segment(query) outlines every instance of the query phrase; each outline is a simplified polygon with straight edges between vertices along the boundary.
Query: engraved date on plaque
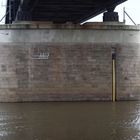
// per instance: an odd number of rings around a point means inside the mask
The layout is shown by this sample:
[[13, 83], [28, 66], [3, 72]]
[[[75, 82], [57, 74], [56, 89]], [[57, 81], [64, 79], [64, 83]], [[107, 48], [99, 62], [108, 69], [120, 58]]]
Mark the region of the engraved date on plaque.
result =
[[38, 59], [45, 60], [49, 59], [50, 53], [49, 54], [48, 50], [38, 48], [34, 48], [32, 56], [32, 59]]

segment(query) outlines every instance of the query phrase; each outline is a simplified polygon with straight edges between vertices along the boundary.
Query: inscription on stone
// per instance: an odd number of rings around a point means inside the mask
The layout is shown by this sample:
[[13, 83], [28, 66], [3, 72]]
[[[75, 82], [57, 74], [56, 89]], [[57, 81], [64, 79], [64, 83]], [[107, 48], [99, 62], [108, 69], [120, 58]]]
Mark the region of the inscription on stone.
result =
[[34, 48], [32, 56], [32, 59], [49, 59], [49, 55], [50, 55], [48, 51], [49, 50], [47, 50], [40, 48]]

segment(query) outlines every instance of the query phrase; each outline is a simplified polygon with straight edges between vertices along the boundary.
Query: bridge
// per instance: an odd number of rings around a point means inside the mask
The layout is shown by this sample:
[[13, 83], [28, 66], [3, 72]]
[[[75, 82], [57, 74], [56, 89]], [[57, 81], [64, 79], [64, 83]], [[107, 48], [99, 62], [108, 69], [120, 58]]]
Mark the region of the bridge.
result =
[[[140, 100], [140, 49], [140, 41], [139, 37], [140, 33], [140, 26], [130, 26], [118, 21], [118, 13], [113, 11], [116, 6], [125, 1], [126, 0], [66, 0], [17, 0], [8, 0], [6, 16], [6, 23], [11, 25], [1, 25], [0, 34], [0, 102], [13, 102], [36, 101], [109, 101], [132, 100]], [[104, 12], [103, 21], [114, 21], [112, 22], [93, 23], [79, 24], [101, 13]], [[42, 21], [52, 21], [48, 22], [42, 23]]]
[[7, 3], [7, 7], [6, 22], [7, 24], [12, 23], [15, 21], [50, 21], [58, 23], [64, 23], [68, 21], [71, 22], [76, 23], [80, 23], [85, 21], [93, 17], [97, 16], [97, 15], [106, 11], [113, 12], [116, 6], [127, 0], [8, 0]]

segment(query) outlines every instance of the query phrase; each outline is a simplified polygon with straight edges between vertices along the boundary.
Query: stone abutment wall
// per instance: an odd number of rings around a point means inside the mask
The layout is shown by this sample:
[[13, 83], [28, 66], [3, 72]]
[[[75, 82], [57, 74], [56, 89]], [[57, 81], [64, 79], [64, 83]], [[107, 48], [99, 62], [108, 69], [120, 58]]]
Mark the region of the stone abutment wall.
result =
[[140, 100], [140, 36], [139, 27], [120, 25], [101, 25], [93, 25], [73, 27], [53, 27], [41, 25], [29, 25], [31, 26], [23, 25], [1, 26], [0, 35], [0, 102], [12, 102], [35, 101], [112, 101], [112, 49], [115, 49], [116, 57], [116, 100]]

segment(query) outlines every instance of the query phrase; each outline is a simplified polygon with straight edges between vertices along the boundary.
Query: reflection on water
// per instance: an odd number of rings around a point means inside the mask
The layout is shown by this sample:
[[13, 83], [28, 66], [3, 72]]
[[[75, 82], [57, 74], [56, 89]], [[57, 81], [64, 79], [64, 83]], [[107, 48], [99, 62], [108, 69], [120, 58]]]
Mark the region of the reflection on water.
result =
[[75, 103], [69, 102], [70, 103], [62, 102], [57, 102], [53, 103], [20, 103], [4, 104], [0, 104], [0, 140], [140, 140], [140, 102], [119, 102], [115, 103], [103, 102], [87, 102], [89, 103], [84, 102], [80, 103], [80, 102]]

